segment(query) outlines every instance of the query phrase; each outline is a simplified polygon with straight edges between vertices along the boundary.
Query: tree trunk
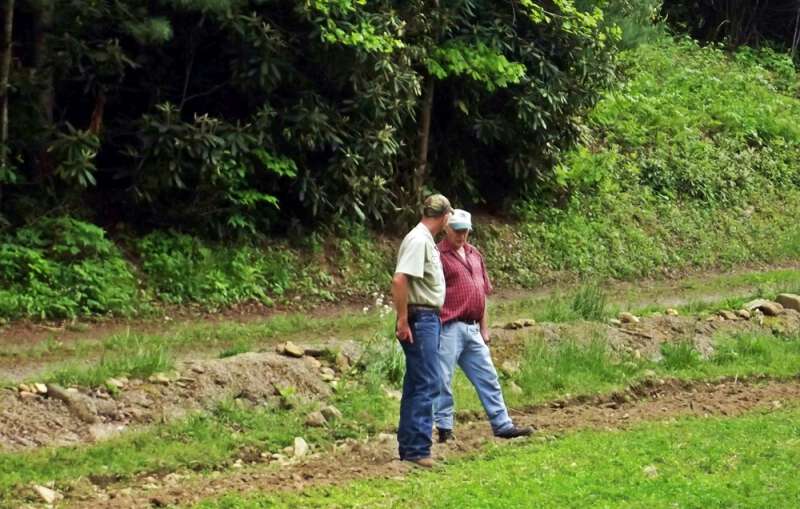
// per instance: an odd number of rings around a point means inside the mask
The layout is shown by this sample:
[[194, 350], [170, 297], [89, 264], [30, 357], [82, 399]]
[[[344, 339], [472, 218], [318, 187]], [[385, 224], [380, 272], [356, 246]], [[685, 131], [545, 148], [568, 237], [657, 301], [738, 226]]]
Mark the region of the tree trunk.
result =
[[428, 172], [427, 169], [432, 110], [435, 85], [434, 78], [426, 75], [419, 123], [418, 138], [418, 156], [412, 184], [412, 189], [410, 191], [412, 201], [417, 208], [421, 204], [423, 197], [423, 189]]
[[38, 124], [41, 134], [33, 144], [32, 151], [34, 162], [34, 173], [36, 181], [41, 181], [54, 171], [51, 154], [47, 151], [50, 133], [53, 129], [53, 115], [55, 98], [52, 67], [48, 59], [46, 40], [47, 35], [52, 33], [54, 4], [53, 0], [47, 0], [36, 3], [32, 23], [33, 40], [31, 55], [31, 63], [41, 82], [36, 99], [37, 104]]
[[8, 158], [8, 89], [12, 55], [12, 37], [14, 4], [14, 0], [3, 0], [2, 3], [2, 42], [0, 42], [0, 166], [6, 166]]

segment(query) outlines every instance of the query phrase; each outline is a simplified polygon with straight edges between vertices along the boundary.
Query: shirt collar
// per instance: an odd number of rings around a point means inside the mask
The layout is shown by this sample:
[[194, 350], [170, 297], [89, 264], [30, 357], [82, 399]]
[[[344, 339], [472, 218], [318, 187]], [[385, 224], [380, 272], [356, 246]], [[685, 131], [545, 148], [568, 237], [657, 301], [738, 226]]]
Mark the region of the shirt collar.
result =
[[417, 224], [416, 228], [420, 229], [433, 243], [434, 239], [430, 231], [424, 224], [420, 222], [420, 223]]
[[[455, 248], [446, 237], [439, 243], [439, 248], [440, 252], [448, 252], [452, 251], [455, 252]], [[472, 246], [468, 242], [464, 244], [465, 253], [468, 254], [472, 252]]]

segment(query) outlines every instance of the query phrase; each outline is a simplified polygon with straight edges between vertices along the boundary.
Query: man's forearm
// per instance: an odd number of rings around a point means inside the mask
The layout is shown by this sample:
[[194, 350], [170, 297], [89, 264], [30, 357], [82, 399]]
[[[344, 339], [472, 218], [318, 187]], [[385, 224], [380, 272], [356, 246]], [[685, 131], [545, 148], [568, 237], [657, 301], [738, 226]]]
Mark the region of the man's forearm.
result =
[[402, 274], [396, 274], [392, 282], [392, 295], [393, 301], [397, 315], [398, 321], [407, 321], [408, 315], [408, 281], [406, 276]]
[[488, 299], [485, 303], [484, 311], [482, 316], [479, 322], [481, 330], [483, 331], [488, 329]]

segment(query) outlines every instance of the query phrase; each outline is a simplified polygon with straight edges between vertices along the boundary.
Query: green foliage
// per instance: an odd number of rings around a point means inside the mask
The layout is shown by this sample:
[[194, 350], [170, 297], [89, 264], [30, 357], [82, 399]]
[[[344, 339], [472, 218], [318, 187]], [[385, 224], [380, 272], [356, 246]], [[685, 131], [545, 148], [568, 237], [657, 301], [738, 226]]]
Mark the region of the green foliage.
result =
[[136, 348], [130, 348], [114, 354], [103, 356], [98, 363], [87, 369], [84, 362], [78, 362], [74, 364], [59, 368], [50, 374], [44, 374], [45, 379], [64, 385], [78, 385], [86, 387], [94, 387], [103, 386], [109, 378], [119, 376], [126, 376], [144, 379], [157, 372], [163, 372], [173, 368], [174, 363], [166, 348], [162, 345], [151, 346], [147, 345], [140, 345]]
[[473, 46], [469, 46], [460, 41], [456, 41], [435, 49], [427, 62], [427, 67], [430, 73], [439, 79], [443, 79], [449, 76], [466, 76], [484, 85], [490, 93], [498, 88], [505, 88], [512, 84], [517, 84], [524, 78], [526, 69], [524, 65], [518, 63], [510, 62], [503, 54], [493, 50], [481, 42]]
[[332, 216], [364, 224], [380, 225], [411, 204], [417, 159], [424, 86], [436, 81], [432, 131], [426, 183], [471, 200], [486, 200], [536, 189], [562, 151], [579, 139], [581, 115], [595, 102], [611, 76], [616, 29], [603, 23], [603, 13], [595, 6], [578, 7], [570, 0], [559, 0], [545, 7], [533, 2], [474, 0], [440, 5], [422, 1], [310, 0], [290, 3], [258, 0], [167, 0], [145, 3], [130, 0], [95, 2], [33, 2], [14, 31], [15, 58], [11, 84], [10, 161], [0, 178], [5, 185], [0, 210], [14, 225], [25, 221], [29, 199], [37, 210], [64, 203], [140, 226], [175, 227], [217, 239], [260, 235], [321, 222]]
[[755, 191], [796, 186], [800, 181], [796, 161], [800, 161], [800, 131], [795, 120], [800, 111], [800, 103], [791, 96], [796, 78], [789, 58], [768, 51], [758, 55], [748, 49], [735, 58], [729, 58], [715, 47], [700, 48], [693, 42], [684, 40], [677, 43], [665, 42], [622, 54], [622, 61], [631, 79], [608, 94], [590, 116], [594, 140], [618, 159], [607, 176], [626, 189], [636, 189], [637, 185], [648, 187], [652, 192], [669, 200], [695, 199], [711, 204], [741, 202], [742, 196]]
[[607, 314], [606, 307], [606, 296], [599, 284], [595, 282], [582, 285], [574, 295], [571, 305], [572, 310], [581, 318], [588, 320], [601, 320], [605, 318]]
[[663, 356], [663, 367], [668, 370], [683, 370], [697, 366], [700, 362], [700, 356], [691, 341], [681, 341], [673, 343], [663, 343], [661, 347], [661, 352]]
[[523, 356], [521, 373], [514, 379], [527, 395], [556, 394], [567, 392], [577, 392], [582, 393], [602, 390], [617, 386], [633, 378], [639, 366], [626, 364], [615, 359], [606, 341], [598, 337], [586, 343], [580, 343], [573, 339], [567, 338], [555, 345], [551, 345], [544, 341], [536, 339], [527, 343]]
[[160, 300], [175, 304], [195, 302], [214, 307], [225, 306], [252, 300], [256, 300], [268, 305], [272, 303], [272, 296], [282, 296], [290, 287], [298, 268], [291, 252], [278, 249], [260, 250], [250, 246], [229, 247], [206, 244], [194, 237], [176, 233], [154, 232], [136, 241], [136, 248], [141, 260], [141, 268]]
[[7, 236], [0, 245], [0, 280], [3, 288], [0, 292], [0, 315], [5, 317], [72, 318], [79, 315], [102, 314], [130, 314], [137, 309], [137, 287], [130, 266], [122, 257], [117, 247], [108, 239], [101, 228], [72, 218], [43, 218], [36, 223], [17, 230], [13, 236]]

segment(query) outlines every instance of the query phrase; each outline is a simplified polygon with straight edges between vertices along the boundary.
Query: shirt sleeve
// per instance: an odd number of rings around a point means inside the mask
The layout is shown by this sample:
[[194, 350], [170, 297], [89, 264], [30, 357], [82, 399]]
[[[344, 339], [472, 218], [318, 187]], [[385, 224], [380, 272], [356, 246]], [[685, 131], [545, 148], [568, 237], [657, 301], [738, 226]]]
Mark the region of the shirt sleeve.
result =
[[402, 273], [414, 277], [421, 278], [424, 276], [424, 272], [426, 249], [425, 243], [423, 239], [415, 238], [408, 238], [400, 245], [395, 273]]

